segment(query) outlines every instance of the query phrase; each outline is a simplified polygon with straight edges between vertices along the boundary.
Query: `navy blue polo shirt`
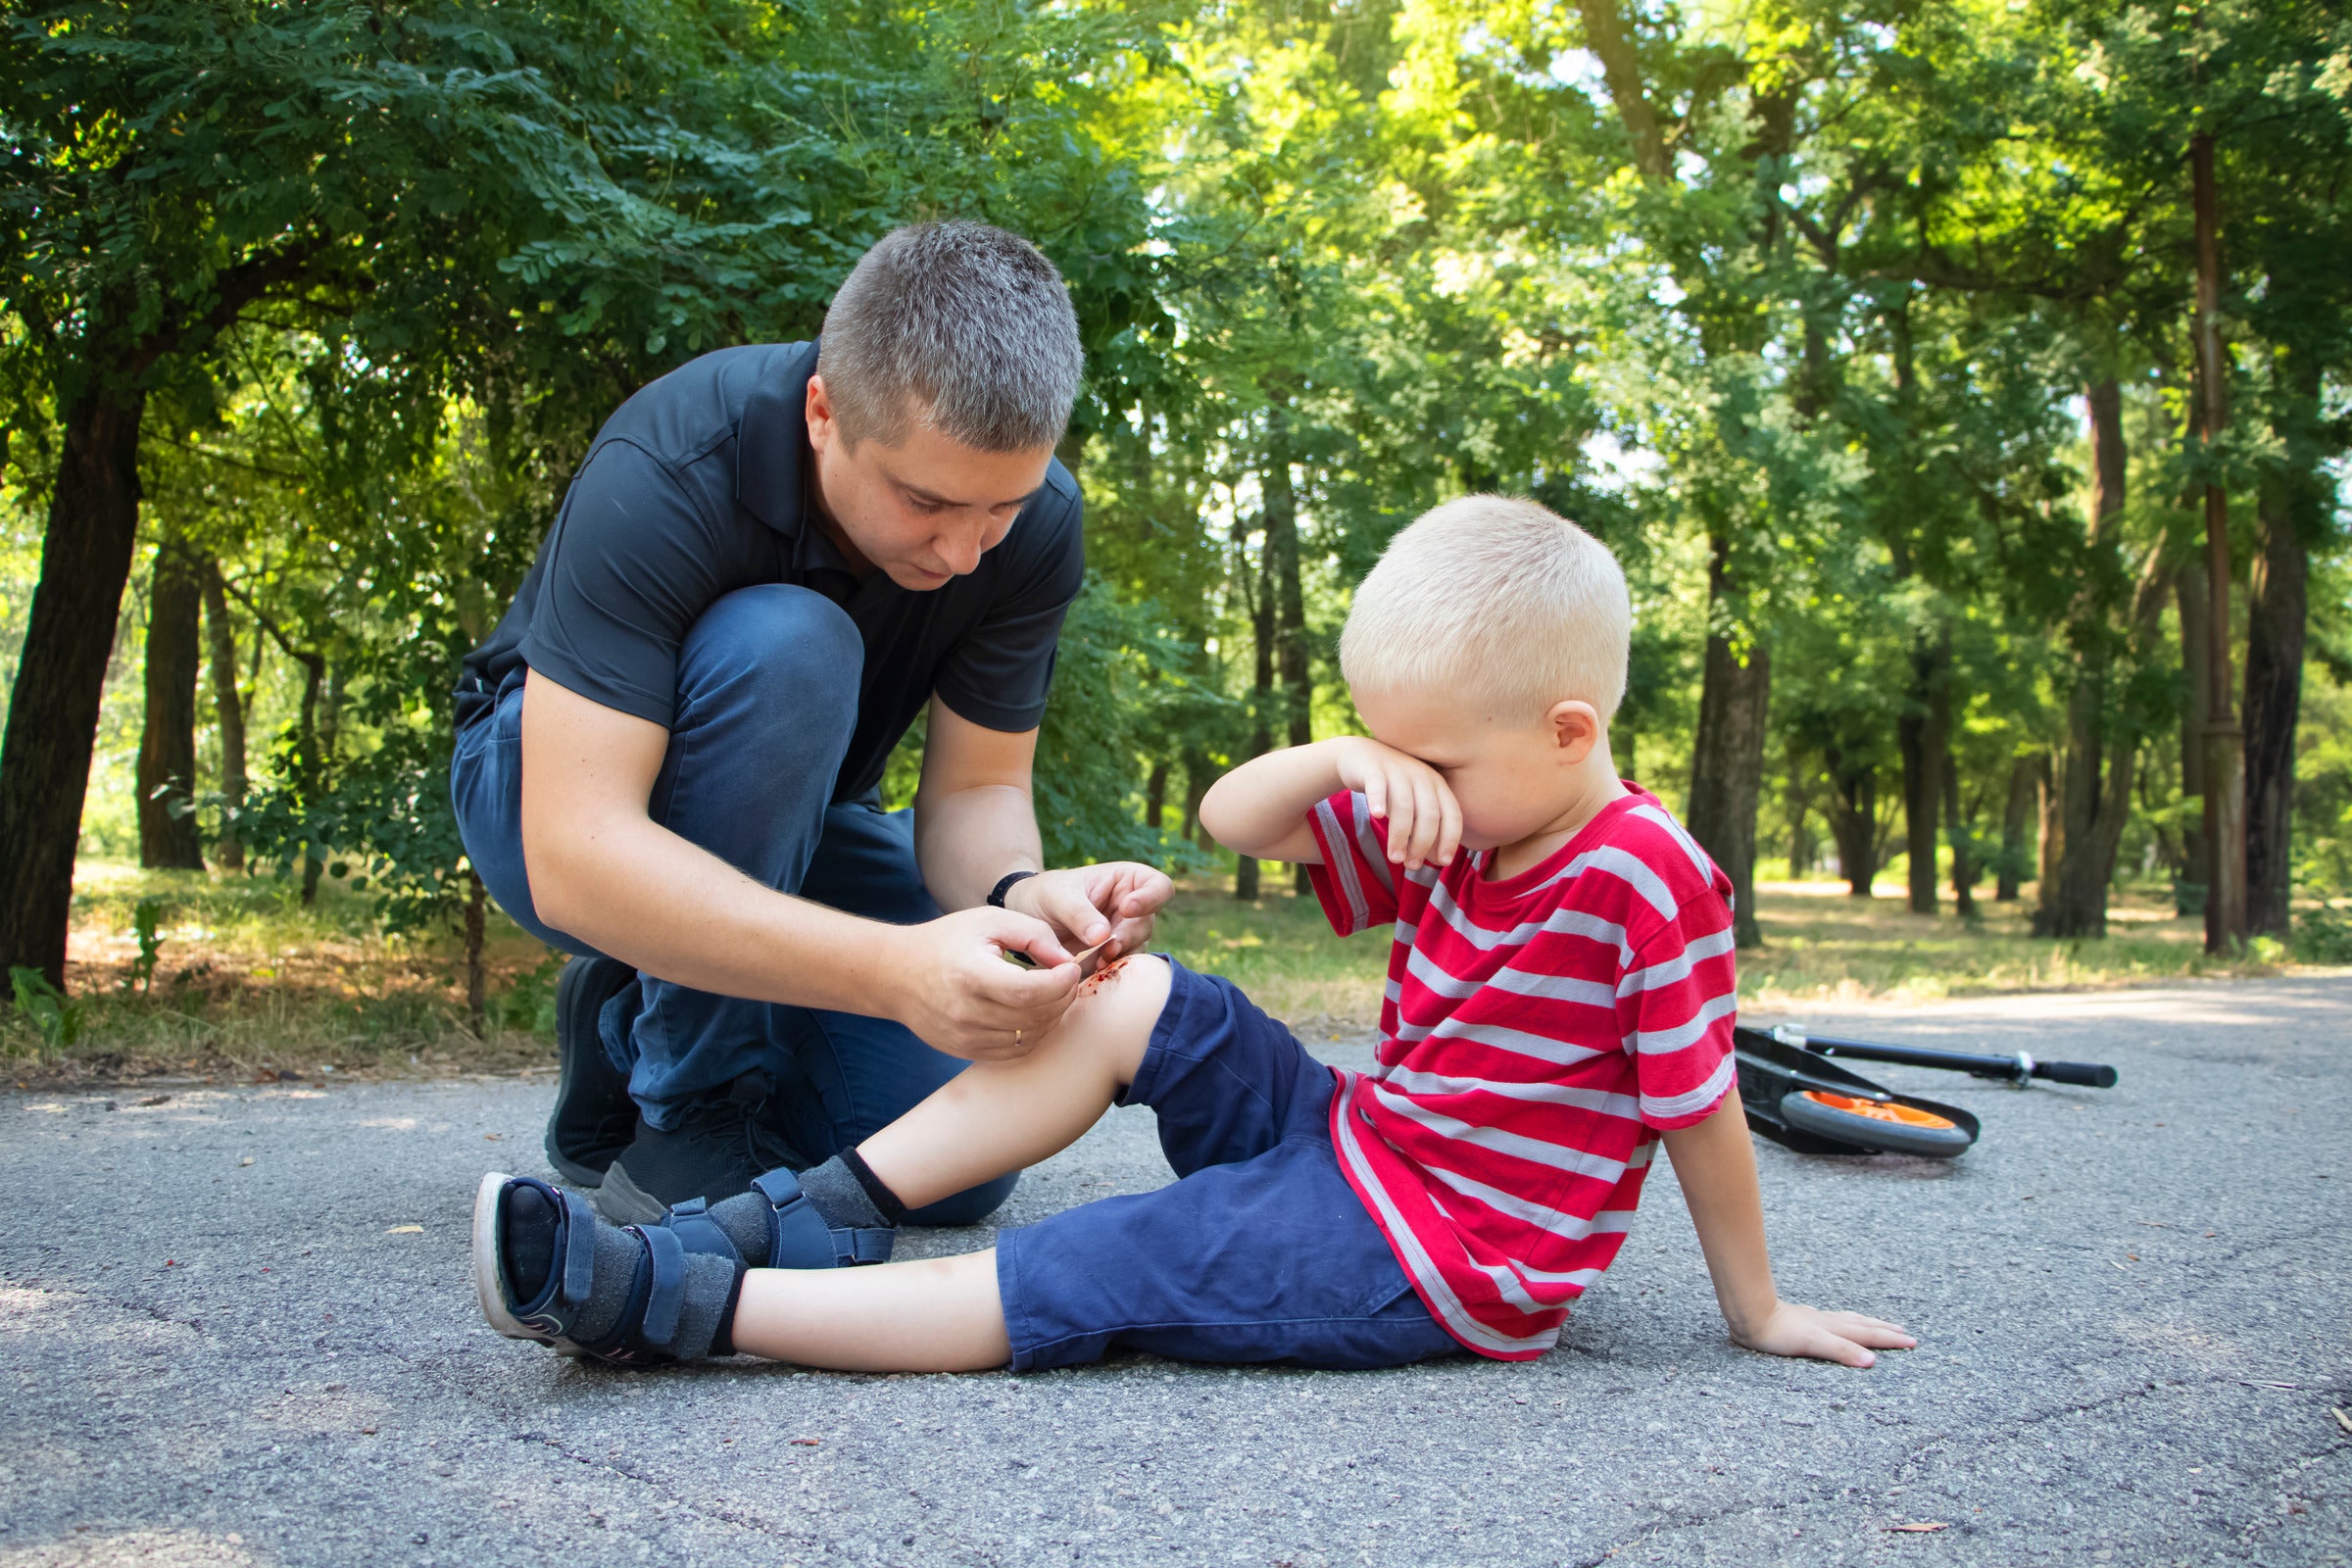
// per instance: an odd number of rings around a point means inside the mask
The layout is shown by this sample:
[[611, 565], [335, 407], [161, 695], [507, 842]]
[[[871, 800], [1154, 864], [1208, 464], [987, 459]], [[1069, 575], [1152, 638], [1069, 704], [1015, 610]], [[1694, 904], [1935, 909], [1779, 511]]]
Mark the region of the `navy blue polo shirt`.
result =
[[1060, 623], [1083, 579], [1081, 495], [1059, 461], [1050, 464], [1043, 485], [973, 571], [927, 592], [902, 588], [879, 569], [858, 578], [812, 516], [813, 462], [808, 440], [804, 396], [818, 351], [816, 343], [729, 348], [697, 358], [635, 393], [605, 424], [572, 481], [561, 511], [515, 599], [489, 639], [466, 658], [456, 715], [462, 727], [491, 707], [502, 684], [525, 667], [600, 704], [669, 727], [675, 710], [677, 659], [688, 628], [718, 597], [747, 586], [784, 582], [809, 587], [843, 606], [865, 646], [857, 724], [837, 780], [835, 800], [857, 799], [878, 783], [891, 751], [933, 693], [963, 719], [1010, 733], [1035, 728], [1045, 709]]

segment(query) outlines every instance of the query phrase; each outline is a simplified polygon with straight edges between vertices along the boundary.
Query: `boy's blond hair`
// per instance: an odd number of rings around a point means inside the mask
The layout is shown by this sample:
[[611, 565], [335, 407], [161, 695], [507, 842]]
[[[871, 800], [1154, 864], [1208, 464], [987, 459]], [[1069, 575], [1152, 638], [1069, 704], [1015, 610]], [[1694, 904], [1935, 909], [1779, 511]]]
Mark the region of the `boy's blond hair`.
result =
[[1531, 719], [1564, 698], [1589, 702], [1607, 720], [1617, 709], [1625, 691], [1630, 642], [1630, 603], [1623, 573], [1607, 548], [1581, 528], [1532, 500], [1478, 494], [1440, 505], [1400, 531], [1357, 589], [1339, 644], [1343, 674], [1352, 688], [1377, 692], [1443, 688], [1495, 710], [1523, 710]]

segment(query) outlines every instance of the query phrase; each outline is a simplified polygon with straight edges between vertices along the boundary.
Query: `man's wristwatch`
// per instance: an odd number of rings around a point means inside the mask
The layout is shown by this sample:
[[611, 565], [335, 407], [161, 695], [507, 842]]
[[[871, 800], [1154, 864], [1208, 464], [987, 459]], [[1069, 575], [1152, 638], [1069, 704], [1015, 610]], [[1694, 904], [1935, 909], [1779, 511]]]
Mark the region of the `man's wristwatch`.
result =
[[1009, 890], [1019, 881], [1037, 875], [1037, 871], [1023, 869], [1010, 872], [998, 881], [987, 897], [986, 902], [989, 906], [1001, 908], [1005, 907], [1005, 899]]

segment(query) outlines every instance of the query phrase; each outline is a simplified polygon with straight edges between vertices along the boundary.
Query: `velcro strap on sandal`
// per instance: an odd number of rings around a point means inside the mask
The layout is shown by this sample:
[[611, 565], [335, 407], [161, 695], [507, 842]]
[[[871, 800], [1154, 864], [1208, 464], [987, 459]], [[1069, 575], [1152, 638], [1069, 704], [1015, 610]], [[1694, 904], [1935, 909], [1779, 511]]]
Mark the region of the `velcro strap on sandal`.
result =
[[755, 1178], [752, 1184], [770, 1203], [768, 1266], [783, 1268], [818, 1268], [854, 1266], [888, 1261], [895, 1244], [896, 1228], [837, 1228], [829, 1226], [789, 1170], [775, 1169]]
[[733, 1240], [719, 1224], [709, 1216], [707, 1199], [694, 1198], [671, 1207], [661, 1224], [675, 1235], [687, 1252], [709, 1254], [725, 1258], [740, 1272], [744, 1266], [744, 1259]]
[[831, 1233], [836, 1249], [837, 1266], [859, 1266], [888, 1262], [892, 1256], [898, 1232], [895, 1227], [834, 1229]]
[[553, 1189], [561, 1194], [564, 1217], [564, 1256], [559, 1298], [564, 1307], [577, 1309], [588, 1301], [592, 1288], [597, 1218], [588, 1201], [577, 1193], [567, 1188]]
[[686, 1276], [686, 1250], [678, 1237], [667, 1228], [631, 1226], [630, 1230], [644, 1239], [648, 1247], [651, 1272], [650, 1289], [636, 1337], [644, 1348], [668, 1354], [677, 1333], [684, 1303]]

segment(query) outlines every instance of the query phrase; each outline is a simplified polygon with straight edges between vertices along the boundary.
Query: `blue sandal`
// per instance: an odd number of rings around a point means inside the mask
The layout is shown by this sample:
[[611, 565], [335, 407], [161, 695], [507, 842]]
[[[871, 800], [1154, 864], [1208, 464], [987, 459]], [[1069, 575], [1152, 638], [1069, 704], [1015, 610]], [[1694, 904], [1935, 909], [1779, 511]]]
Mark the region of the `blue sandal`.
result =
[[[657, 1366], [679, 1359], [678, 1336], [686, 1315], [690, 1259], [700, 1253], [724, 1261], [739, 1286], [747, 1264], [742, 1254], [700, 1199], [675, 1206], [657, 1224], [624, 1228], [643, 1248], [634, 1270], [628, 1300], [611, 1329], [591, 1342], [575, 1332], [593, 1289], [598, 1217], [584, 1197], [535, 1178], [495, 1172], [485, 1175], [477, 1191], [472, 1239], [477, 1297], [486, 1321], [500, 1334], [550, 1346], [564, 1355], [588, 1357], [619, 1366]], [[884, 1262], [892, 1254], [895, 1228], [829, 1228], [788, 1169], [758, 1177], [753, 1186], [766, 1199], [770, 1267], [828, 1268]], [[546, 1279], [526, 1294], [507, 1273], [506, 1229], [510, 1193], [524, 1186], [533, 1189], [556, 1214], [552, 1263]]]
[[[473, 1219], [472, 1246], [477, 1297], [485, 1319], [499, 1334], [551, 1346], [565, 1355], [582, 1355], [584, 1349], [569, 1337], [569, 1331], [590, 1297], [596, 1217], [587, 1200], [575, 1193], [534, 1179], [491, 1172], [479, 1184]], [[554, 1251], [558, 1261], [544, 1285], [526, 1299], [507, 1276], [505, 1265], [505, 1192], [515, 1184], [535, 1187], [559, 1214]]]
[[[473, 1249], [477, 1295], [485, 1319], [500, 1335], [548, 1345], [561, 1353], [624, 1366], [656, 1366], [678, 1360], [676, 1338], [685, 1311], [689, 1255], [705, 1251], [723, 1258], [739, 1277], [744, 1264], [720, 1229], [705, 1221], [706, 1232], [683, 1235], [664, 1227], [624, 1227], [643, 1247], [627, 1302], [612, 1330], [590, 1342], [577, 1334], [576, 1325], [591, 1297], [598, 1218], [585, 1198], [532, 1177], [486, 1174], [478, 1188], [473, 1230]], [[507, 1272], [505, 1260], [507, 1195], [517, 1187], [533, 1187], [557, 1213], [553, 1266], [546, 1281], [526, 1298]]]
[[[751, 1186], [768, 1201], [768, 1267], [787, 1268], [835, 1268], [883, 1263], [891, 1258], [897, 1234], [896, 1227], [831, 1227], [805, 1195], [794, 1172], [780, 1166], [754, 1179]], [[746, 1261], [724, 1230], [708, 1216], [708, 1200], [698, 1198], [671, 1207], [652, 1229], [666, 1229], [688, 1250], [729, 1257], [740, 1272]]]

